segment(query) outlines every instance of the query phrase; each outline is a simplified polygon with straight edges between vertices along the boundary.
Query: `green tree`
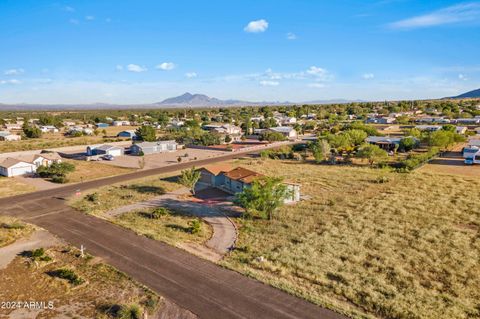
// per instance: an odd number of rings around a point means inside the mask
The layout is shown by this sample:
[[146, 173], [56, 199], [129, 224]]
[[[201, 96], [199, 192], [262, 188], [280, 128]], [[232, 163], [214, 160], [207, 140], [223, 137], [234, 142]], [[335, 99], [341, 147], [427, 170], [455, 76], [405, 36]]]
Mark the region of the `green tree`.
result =
[[350, 129], [344, 132], [344, 133], [355, 146], [357, 146], [363, 144], [368, 135], [367, 134], [364, 130], [356, 129]]
[[311, 150], [315, 159], [316, 163], [320, 163], [327, 159], [330, 156], [331, 152], [331, 147], [329, 143], [324, 139], [321, 139], [311, 144], [310, 147]]
[[180, 184], [184, 185], [185, 187], [189, 188], [190, 191], [192, 195], [195, 195], [195, 186], [198, 181], [199, 180], [201, 175], [200, 171], [196, 170], [194, 166], [190, 169], [184, 170], [181, 172], [181, 176], [179, 180]]
[[410, 151], [415, 148], [417, 144], [417, 140], [414, 138], [410, 136], [401, 139], [399, 145], [399, 150], [406, 152]]
[[236, 194], [236, 201], [241, 207], [245, 208], [246, 213], [251, 216], [258, 214], [261, 216], [270, 220], [274, 218], [275, 211], [283, 204], [284, 200], [289, 194], [289, 192], [286, 185], [282, 183], [282, 179], [275, 177], [265, 177], [253, 181], [251, 187], [244, 188], [243, 192]]
[[261, 135], [260, 139], [263, 140], [270, 142], [283, 141], [287, 140], [286, 139], [286, 137], [282, 134], [278, 132], [270, 131], [266, 131]]
[[42, 131], [37, 127], [26, 125], [23, 127], [23, 131], [26, 137], [31, 138], [40, 138], [42, 135]]
[[154, 128], [150, 126], [147, 126], [143, 125], [136, 130], [136, 133], [137, 137], [143, 141], [145, 141], [152, 142], [157, 140], [156, 136], [156, 132]]
[[369, 164], [372, 166], [376, 163], [378, 163], [388, 158], [388, 156], [387, 152], [376, 145], [368, 144], [364, 144], [359, 150], [356, 155], [360, 158], [363, 158], [368, 160]]

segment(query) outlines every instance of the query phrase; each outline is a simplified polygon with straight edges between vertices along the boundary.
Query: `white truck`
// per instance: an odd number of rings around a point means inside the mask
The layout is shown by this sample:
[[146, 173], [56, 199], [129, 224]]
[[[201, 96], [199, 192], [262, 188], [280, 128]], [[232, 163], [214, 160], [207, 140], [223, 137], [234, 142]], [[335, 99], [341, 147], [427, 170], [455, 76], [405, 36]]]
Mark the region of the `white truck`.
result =
[[463, 149], [463, 153], [464, 163], [467, 165], [480, 164], [480, 147], [476, 146], [468, 146], [470, 147], [466, 147]]

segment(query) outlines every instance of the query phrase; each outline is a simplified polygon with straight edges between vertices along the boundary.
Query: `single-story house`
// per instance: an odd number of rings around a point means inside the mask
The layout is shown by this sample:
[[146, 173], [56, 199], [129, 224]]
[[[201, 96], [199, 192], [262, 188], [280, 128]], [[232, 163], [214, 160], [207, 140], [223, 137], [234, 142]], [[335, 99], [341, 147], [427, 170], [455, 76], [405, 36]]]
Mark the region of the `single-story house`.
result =
[[442, 126], [438, 125], [418, 125], [414, 127], [421, 131], [433, 132], [438, 131], [442, 129]]
[[280, 133], [289, 139], [296, 139], [298, 136], [298, 134], [296, 130], [291, 127], [281, 126], [277, 127], [273, 127], [269, 129], [271, 131]]
[[418, 117], [420, 118], [416, 118], [415, 121], [421, 123], [438, 123], [447, 124], [451, 122], [450, 120], [442, 117]]
[[37, 166], [33, 163], [13, 158], [7, 158], [0, 162], [0, 175], [8, 177], [18, 176], [27, 174], [36, 173]]
[[96, 145], [88, 146], [86, 150], [87, 157], [88, 156], [103, 155], [120, 156], [124, 154], [124, 148], [110, 145], [103, 144], [105, 145]]
[[5, 124], [4, 127], [8, 130], [21, 130], [23, 125], [23, 122], [19, 122], [15, 123]]
[[130, 121], [122, 120], [115, 120], [117, 121], [113, 121], [112, 124], [114, 126], [129, 126], [131, 125]]
[[167, 141], [145, 142], [137, 143], [133, 144], [130, 149], [132, 155], [139, 155], [143, 153], [144, 155], [158, 153], [176, 151], [178, 145], [175, 140], [169, 140]]
[[371, 118], [367, 118], [366, 123], [381, 124], [391, 124], [395, 123], [396, 119], [395, 117], [369, 117]]
[[370, 136], [366, 138], [365, 142], [371, 144], [376, 145], [385, 150], [389, 152], [393, 152], [400, 143], [402, 139], [402, 137], [392, 137], [374, 136]]
[[109, 127], [109, 124], [105, 123], [97, 123], [96, 126], [98, 128], [104, 128]]
[[[201, 168], [199, 170], [201, 174], [200, 181], [208, 185], [222, 190], [228, 193], [233, 194], [241, 192], [246, 188], [251, 187], [252, 182], [260, 178], [264, 177], [264, 175], [242, 167], [233, 168], [227, 164], [220, 164], [218, 165], [212, 165]], [[286, 203], [296, 202], [300, 200], [300, 185], [295, 183], [286, 182], [284, 183], [289, 191], [289, 196], [283, 201]]]
[[36, 167], [43, 166], [49, 166], [53, 164], [54, 163], [59, 163], [63, 162], [61, 157], [58, 153], [54, 152], [50, 153], [43, 153], [35, 155], [34, 156], [32, 162]]
[[480, 118], [476, 118], [476, 117], [474, 118], [460, 118], [452, 120], [456, 123], [469, 124], [471, 125], [474, 124], [480, 124]]
[[44, 133], [55, 133], [59, 132], [59, 129], [54, 126], [50, 125], [43, 125], [45, 126], [40, 126], [39, 129]]
[[117, 134], [117, 137], [125, 137], [133, 139], [137, 137], [135, 130], [124, 130], [126, 131], [122, 131]]
[[8, 131], [0, 131], [0, 141], [16, 141], [21, 140], [21, 136], [16, 134], [13, 134]]

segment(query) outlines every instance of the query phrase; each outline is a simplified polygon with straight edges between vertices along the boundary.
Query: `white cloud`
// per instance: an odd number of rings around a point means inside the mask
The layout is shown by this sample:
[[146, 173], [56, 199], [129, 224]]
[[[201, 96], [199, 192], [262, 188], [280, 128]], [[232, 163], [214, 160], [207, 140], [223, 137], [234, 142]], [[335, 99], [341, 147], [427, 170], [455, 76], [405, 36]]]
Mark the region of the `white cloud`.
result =
[[184, 75], [188, 78], [196, 78], [198, 76], [196, 72], [188, 72]]
[[10, 69], [5, 71], [4, 74], [5, 75], [19, 75], [24, 73], [25, 71], [24, 69], [20, 68], [16, 69]]
[[128, 64], [126, 68], [128, 71], [138, 73], [147, 71], [147, 68], [139, 65], [133, 64]]
[[462, 74], [458, 74], [458, 79], [460, 80], [467, 81], [468, 79], [468, 77], [466, 75]]
[[296, 40], [297, 38], [296, 34], [292, 33], [293, 32], [289, 32], [286, 34], [286, 38], [289, 40]]
[[11, 79], [9, 80], [0, 80], [0, 84], [19, 84], [22, 82], [16, 79]]
[[72, 24], [78, 25], [79, 24], [79, 20], [75, 19], [69, 19], [69, 22]]
[[166, 71], [173, 70], [175, 68], [175, 64], [171, 62], [164, 62], [156, 66], [156, 69], [160, 69]]
[[372, 79], [374, 78], [374, 74], [372, 73], [366, 73], [362, 75], [363, 79], [370, 80], [368, 79]]
[[245, 28], [244, 29], [245, 32], [253, 33], [257, 33], [266, 31], [269, 25], [269, 24], [266, 20], [262, 19], [258, 20], [257, 20], [249, 22]]
[[278, 86], [280, 83], [277, 81], [275, 81], [263, 80], [259, 82], [261, 86]]
[[321, 83], [309, 83], [307, 86], [311, 88], [324, 88], [325, 86], [325, 84]]
[[87, 15], [86, 17], [85, 15], [85, 20], [89, 21], [93, 21], [95, 18], [95, 17], [91, 15]]
[[480, 2], [470, 2], [466, 3], [463, 3], [440, 9], [427, 14], [421, 15], [390, 23], [389, 26], [394, 29], [411, 29], [429, 27], [466, 22], [478, 21], [480, 17]]

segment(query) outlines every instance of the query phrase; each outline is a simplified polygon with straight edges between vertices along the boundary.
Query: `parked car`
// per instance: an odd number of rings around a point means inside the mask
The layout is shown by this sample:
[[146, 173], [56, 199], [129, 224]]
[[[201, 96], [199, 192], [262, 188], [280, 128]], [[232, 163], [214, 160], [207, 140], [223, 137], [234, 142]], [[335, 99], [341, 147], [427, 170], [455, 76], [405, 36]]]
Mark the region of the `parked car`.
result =
[[115, 158], [114, 156], [110, 155], [104, 155], [102, 158], [105, 160], [109, 161], [113, 161]]

